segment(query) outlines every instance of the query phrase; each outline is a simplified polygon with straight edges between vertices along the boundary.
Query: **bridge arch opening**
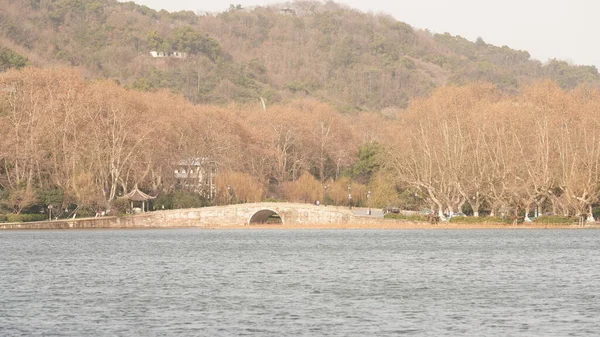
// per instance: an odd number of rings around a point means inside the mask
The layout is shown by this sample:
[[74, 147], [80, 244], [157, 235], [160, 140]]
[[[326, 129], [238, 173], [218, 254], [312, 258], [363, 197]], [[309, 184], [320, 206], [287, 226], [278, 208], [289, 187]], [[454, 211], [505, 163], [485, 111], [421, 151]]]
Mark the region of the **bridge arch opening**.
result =
[[263, 209], [256, 212], [251, 216], [248, 222], [249, 225], [256, 224], [264, 224], [283, 225], [283, 218], [276, 212], [272, 210], [267, 209]]

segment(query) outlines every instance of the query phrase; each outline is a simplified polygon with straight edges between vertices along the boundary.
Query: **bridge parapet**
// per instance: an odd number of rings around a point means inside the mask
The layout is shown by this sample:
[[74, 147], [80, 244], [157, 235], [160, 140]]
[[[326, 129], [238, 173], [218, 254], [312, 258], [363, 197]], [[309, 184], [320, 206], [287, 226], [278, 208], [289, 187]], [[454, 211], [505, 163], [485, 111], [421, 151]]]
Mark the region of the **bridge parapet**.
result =
[[165, 211], [152, 212], [151, 215], [156, 221], [173, 222], [186, 222], [191, 221], [196, 222], [200, 225], [246, 225], [251, 223], [253, 216], [262, 211], [266, 210], [275, 213], [281, 217], [283, 224], [338, 224], [351, 223], [354, 219], [354, 214], [349, 210], [345, 208], [332, 206], [317, 206], [309, 204], [291, 203], [252, 203], [250, 204], [241, 204], [190, 209], [184, 209]]

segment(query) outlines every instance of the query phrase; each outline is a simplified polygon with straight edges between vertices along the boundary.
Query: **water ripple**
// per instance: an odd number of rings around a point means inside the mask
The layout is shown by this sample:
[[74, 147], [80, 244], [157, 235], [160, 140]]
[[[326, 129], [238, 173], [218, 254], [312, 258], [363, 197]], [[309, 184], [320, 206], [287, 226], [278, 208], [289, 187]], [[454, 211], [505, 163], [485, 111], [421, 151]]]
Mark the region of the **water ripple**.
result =
[[386, 336], [595, 336], [600, 329], [597, 281], [600, 275], [600, 231], [586, 230], [446, 230], [435, 231], [403, 230], [395, 231], [337, 230], [264, 230], [243, 231], [182, 229], [176, 230], [0, 231], [0, 336]]

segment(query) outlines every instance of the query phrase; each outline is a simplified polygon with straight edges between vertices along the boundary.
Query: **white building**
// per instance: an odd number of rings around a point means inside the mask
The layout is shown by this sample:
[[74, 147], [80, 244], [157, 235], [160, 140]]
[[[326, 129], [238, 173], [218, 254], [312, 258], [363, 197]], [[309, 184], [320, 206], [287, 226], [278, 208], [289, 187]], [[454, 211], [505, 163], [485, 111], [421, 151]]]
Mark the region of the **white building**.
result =
[[172, 52], [152, 51], [150, 51], [151, 56], [154, 58], [187, 58], [187, 53], [185, 52], [174, 51]]
[[208, 199], [213, 199], [216, 195], [216, 189], [215, 178], [217, 174], [217, 170], [216, 163], [206, 158], [189, 158], [184, 160], [180, 160], [174, 172], [174, 176], [177, 182], [177, 186], [181, 189], [198, 193]]

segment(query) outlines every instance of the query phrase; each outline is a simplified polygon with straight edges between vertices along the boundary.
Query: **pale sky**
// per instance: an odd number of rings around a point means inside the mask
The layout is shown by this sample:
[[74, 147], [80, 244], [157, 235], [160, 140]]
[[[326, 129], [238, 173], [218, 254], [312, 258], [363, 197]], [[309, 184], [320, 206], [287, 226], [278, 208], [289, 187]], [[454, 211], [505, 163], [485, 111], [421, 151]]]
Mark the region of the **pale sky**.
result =
[[[527, 50], [534, 58], [544, 62], [551, 58], [565, 60], [576, 64], [595, 65], [600, 69], [600, 46], [597, 42], [600, 34], [600, 1], [596, 0], [407, 0], [339, 0], [335, 1], [363, 11], [388, 14], [419, 29], [428, 29], [435, 33], [449, 32], [453, 35], [460, 35], [474, 42], [479, 35], [488, 43], [499, 46], [506, 45], [514, 49]], [[240, 4], [244, 7], [263, 6], [288, 1], [266, 0], [134, 0], [134, 2], [159, 10], [164, 9], [170, 11], [186, 10], [216, 12], [224, 11], [232, 4]]]

